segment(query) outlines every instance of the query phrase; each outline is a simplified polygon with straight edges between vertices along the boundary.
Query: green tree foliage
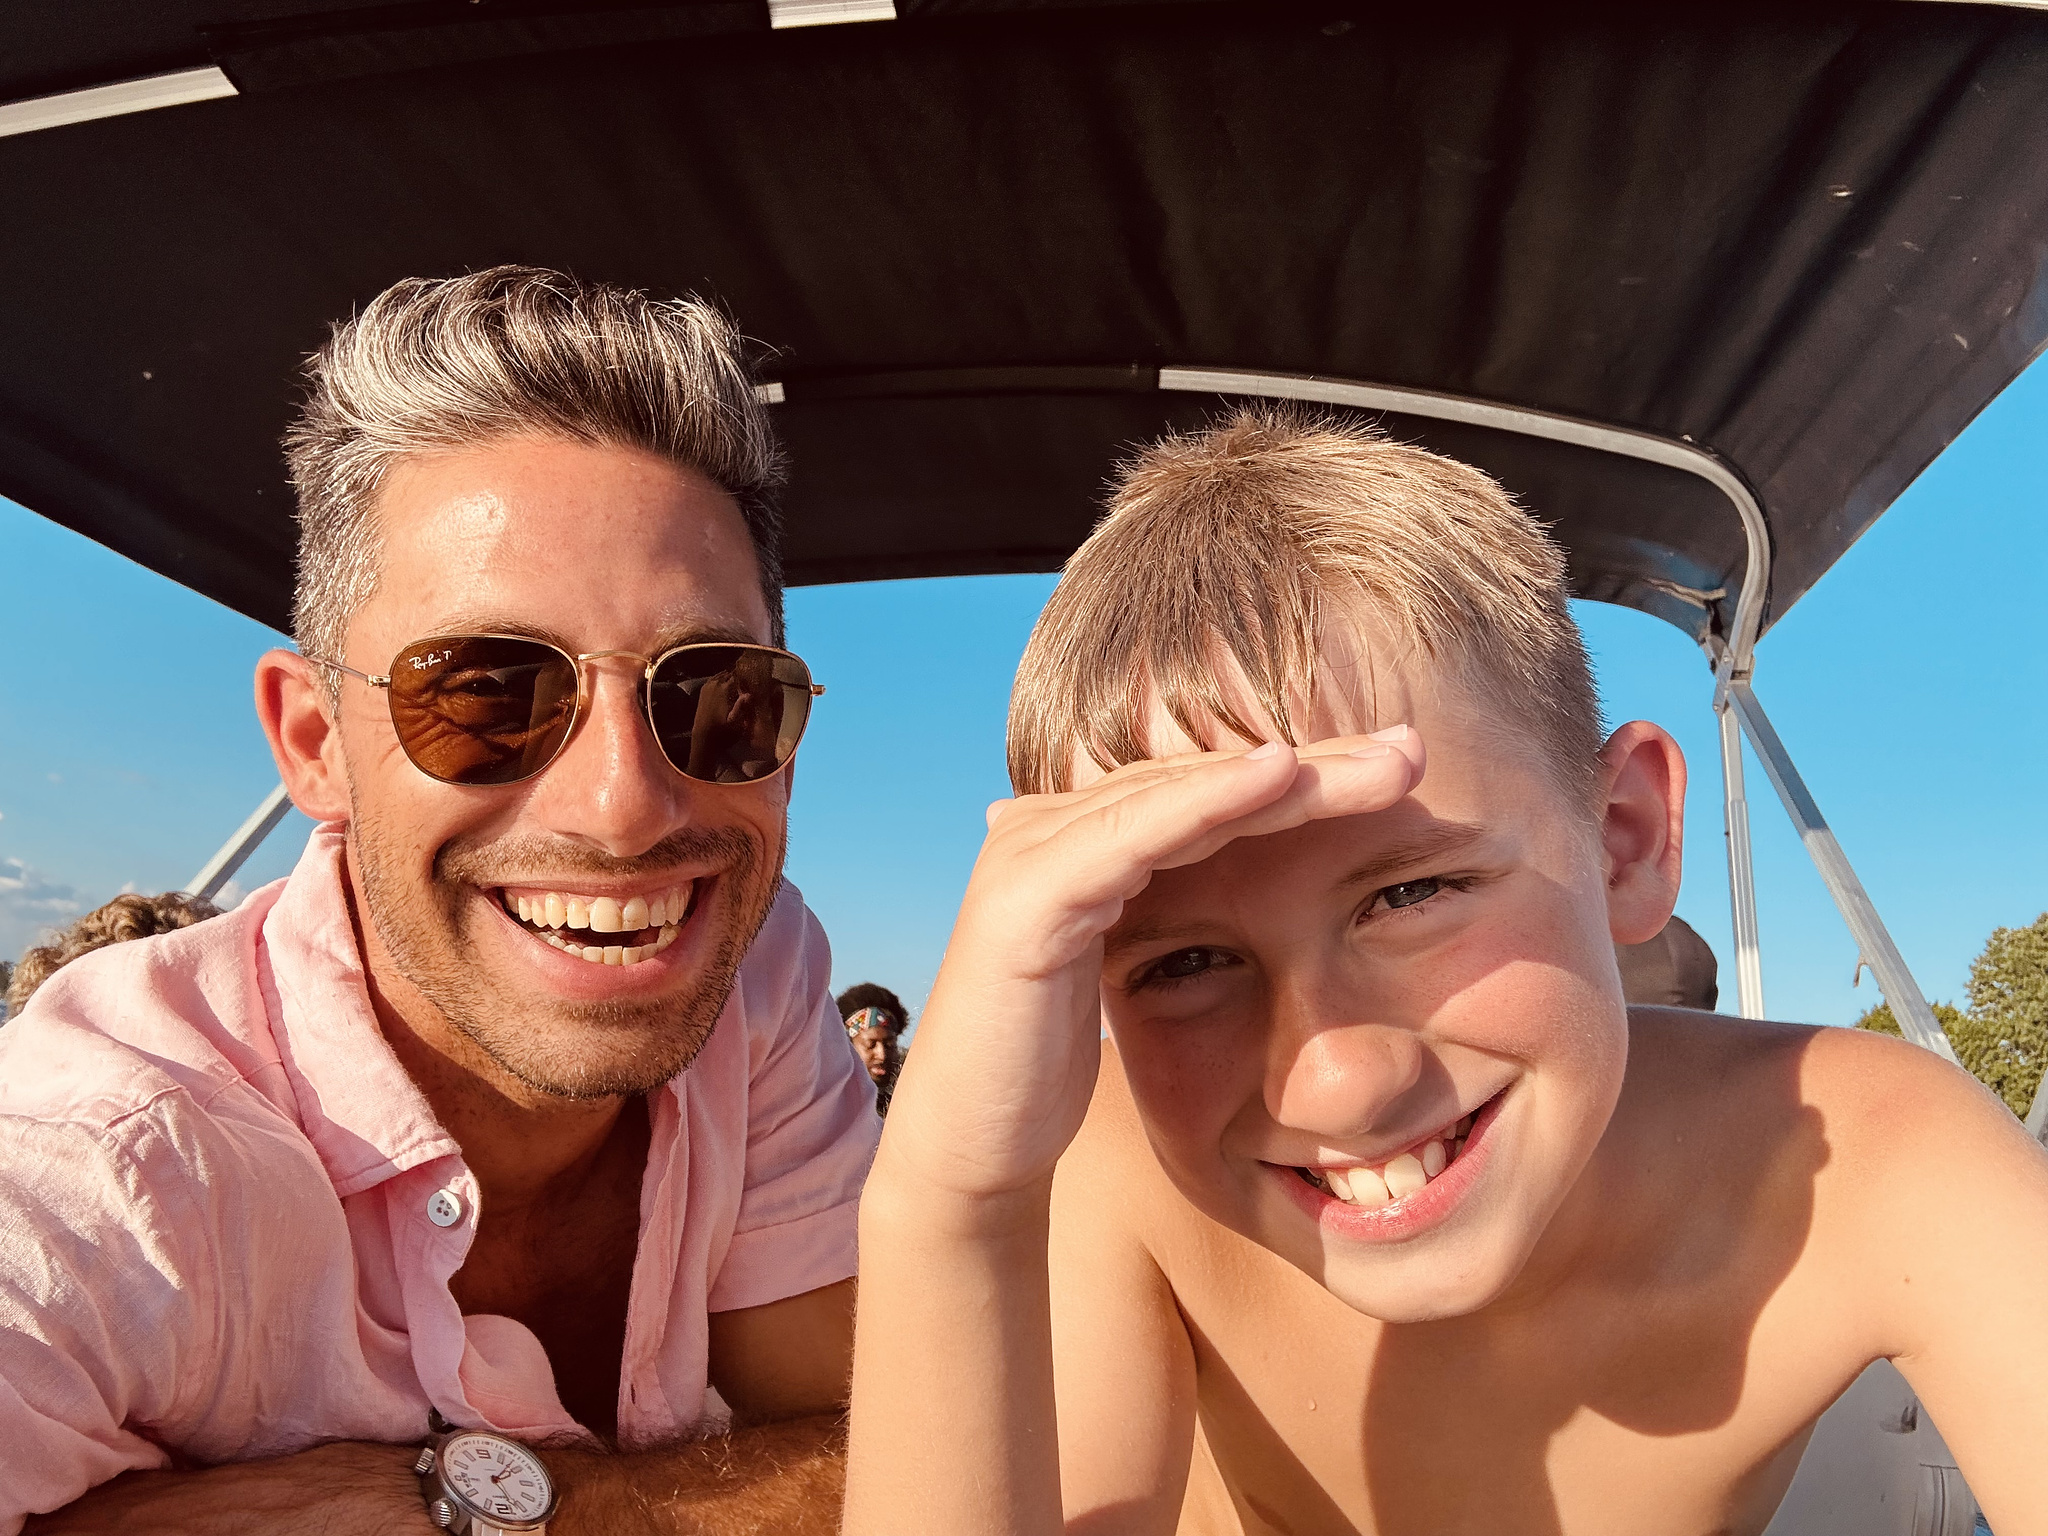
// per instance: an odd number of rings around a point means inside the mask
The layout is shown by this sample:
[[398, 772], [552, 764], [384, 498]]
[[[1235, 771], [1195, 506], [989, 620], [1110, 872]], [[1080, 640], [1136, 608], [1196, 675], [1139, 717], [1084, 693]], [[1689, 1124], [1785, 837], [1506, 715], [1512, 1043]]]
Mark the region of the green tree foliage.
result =
[[[1932, 1005], [1963, 1066], [1998, 1095], [2020, 1117], [2027, 1113], [2048, 1061], [2048, 912], [2026, 927], [1995, 929], [1972, 966], [1968, 983], [1969, 1007], [1967, 1012], [1945, 1002]], [[1880, 1003], [1857, 1020], [1857, 1027], [1895, 1035], [1902, 1033], [1888, 1006]]]

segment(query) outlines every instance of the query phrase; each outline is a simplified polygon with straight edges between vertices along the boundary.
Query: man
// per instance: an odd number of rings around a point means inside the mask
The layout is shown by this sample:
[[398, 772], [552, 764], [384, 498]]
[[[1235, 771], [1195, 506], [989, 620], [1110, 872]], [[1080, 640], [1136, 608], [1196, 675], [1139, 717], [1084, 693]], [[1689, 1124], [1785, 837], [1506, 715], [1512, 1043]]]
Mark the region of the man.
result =
[[546, 1517], [560, 1533], [835, 1529], [858, 1192], [876, 1139], [871, 1090], [839, 1038], [823, 933], [781, 876], [792, 760], [814, 689], [802, 663], [782, 650], [773, 445], [729, 326], [711, 310], [504, 267], [454, 281], [401, 281], [337, 331], [311, 364], [311, 397], [286, 441], [303, 524], [294, 653], [273, 651], [257, 664], [256, 708], [294, 802], [321, 823], [295, 873], [217, 921], [87, 956], [48, 981], [0, 1041], [0, 1529], [66, 1530], [403, 1532]]
[[1685, 767], [1669, 735], [1641, 720], [1604, 734], [1585, 650], [1568, 609], [1563, 552], [1482, 473], [1353, 425], [1251, 413], [1147, 450], [1126, 466], [1102, 524], [1068, 564], [1023, 656], [1009, 718], [1013, 800], [997, 803], [866, 1193], [846, 1535], [1276, 1536], [1281, 1533], [1754, 1536], [1769, 1522], [1817, 1416], [1874, 1358], [1893, 1358], [1943, 1432], [2000, 1536], [2048, 1530], [2048, 1316], [2048, 1158], [1982, 1085], [1925, 1051], [1859, 1030], [1799, 1028], [1623, 1003], [1613, 950], [1662, 929], [1678, 889]]
[[852, 1046], [875, 1086], [877, 1112], [885, 1116], [904, 1060], [901, 1037], [908, 1023], [908, 1012], [894, 991], [874, 983], [859, 983], [840, 994], [836, 1001]]

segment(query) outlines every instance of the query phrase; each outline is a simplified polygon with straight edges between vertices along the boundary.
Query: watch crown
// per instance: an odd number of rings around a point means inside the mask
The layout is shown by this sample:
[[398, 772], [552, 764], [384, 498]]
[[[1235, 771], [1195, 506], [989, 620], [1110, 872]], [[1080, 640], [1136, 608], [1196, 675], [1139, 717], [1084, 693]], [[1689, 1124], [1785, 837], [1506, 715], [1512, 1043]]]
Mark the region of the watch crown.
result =
[[424, 1476], [433, 1470], [436, 1458], [434, 1448], [425, 1446], [421, 1451], [413, 1467], [415, 1474]]
[[429, 1507], [429, 1515], [437, 1526], [446, 1529], [452, 1525], [455, 1514], [454, 1506], [446, 1499], [437, 1499]]

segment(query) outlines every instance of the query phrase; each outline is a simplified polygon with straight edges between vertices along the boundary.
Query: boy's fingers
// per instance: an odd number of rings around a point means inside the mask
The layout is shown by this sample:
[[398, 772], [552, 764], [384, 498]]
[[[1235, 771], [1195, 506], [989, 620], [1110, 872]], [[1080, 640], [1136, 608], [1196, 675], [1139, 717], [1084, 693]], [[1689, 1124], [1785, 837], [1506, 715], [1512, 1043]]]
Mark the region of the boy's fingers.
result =
[[1057, 855], [1063, 871], [1076, 882], [1076, 893], [1129, 896], [1155, 870], [1199, 862], [1232, 840], [1291, 829], [1312, 820], [1374, 812], [1397, 803], [1420, 778], [1419, 763], [1395, 744], [1368, 741], [1348, 751], [1331, 751], [1303, 761], [1283, 747], [1271, 769], [1250, 755], [1203, 765], [1199, 770], [1158, 780], [1090, 811], [1047, 841], [1060, 844]]
[[1315, 820], [1373, 813], [1390, 807], [1406, 796], [1421, 779], [1419, 756], [1376, 744], [1349, 752], [1304, 758], [1288, 791], [1232, 820], [1209, 828], [1159, 860], [1153, 868], [1173, 868], [1203, 861], [1231, 841], [1289, 830]]
[[1047, 837], [1040, 849], [1057, 862], [1063, 883], [1074, 900], [1086, 903], [1129, 896], [1177, 850], [1216, 828], [1242, 819], [1263, 805], [1289, 793], [1299, 770], [1291, 748], [1279, 747], [1268, 753], [1219, 757], [1185, 771], [1162, 776], [1089, 805]]

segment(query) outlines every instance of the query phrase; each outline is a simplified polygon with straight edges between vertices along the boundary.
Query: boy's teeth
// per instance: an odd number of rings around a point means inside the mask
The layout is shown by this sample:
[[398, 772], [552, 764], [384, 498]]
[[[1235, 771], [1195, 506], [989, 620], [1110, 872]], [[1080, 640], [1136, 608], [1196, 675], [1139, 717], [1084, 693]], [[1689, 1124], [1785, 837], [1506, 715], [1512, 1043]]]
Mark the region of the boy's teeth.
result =
[[611, 931], [637, 932], [649, 925], [649, 905], [643, 898], [636, 896], [629, 899], [624, 905], [619, 928]]
[[1422, 1189], [1429, 1179], [1420, 1160], [1411, 1154], [1404, 1153], [1388, 1162], [1382, 1172], [1387, 1188], [1394, 1199], [1402, 1199]]
[[566, 926], [579, 929], [589, 929], [589, 905], [583, 898], [571, 896], [565, 899], [566, 915]]
[[563, 900], [558, 894], [550, 893], [545, 897], [544, 914], [537, 914], [534, 920], [547, 927], [558, 928], [565, 926], [567, 922], [567, 909]]
[[1337, 1199], [1362, 1208], [1376, 1208], [1416, 1193], [1442, 1172], [1462, 1149], [1462, 1143], [1449, 1147], [1442, 1136], [1425, 1143], [1418, 1153], [1405, 1153], [1390, 1160], [1383, 1168], [1327, 1166], [1311, 1170]]
[[622, 911], [620, 902], [610, 897], [598, 897], [589, 902], [589, 913], [587, 925], [572, 926], [586, 926], [592, 931], [604, 933], [615, 933], [623, 931]]
[[1387, 1204], [1392, 1198], [1380, 1173], [1367, 1167], [1350, 1170], [1351, 1203], [1367, 1208], [1375, 1208]]

